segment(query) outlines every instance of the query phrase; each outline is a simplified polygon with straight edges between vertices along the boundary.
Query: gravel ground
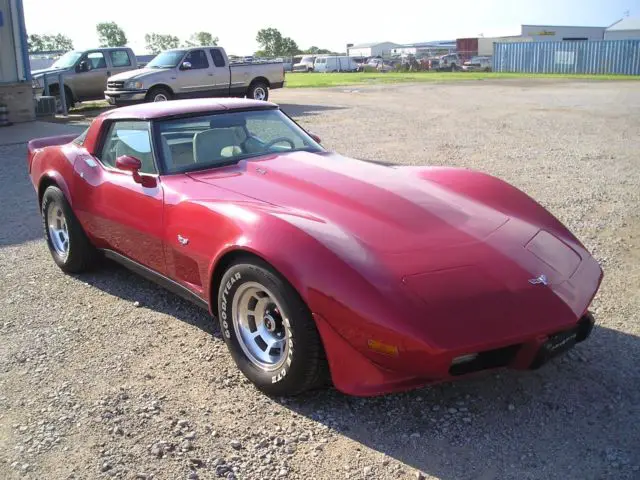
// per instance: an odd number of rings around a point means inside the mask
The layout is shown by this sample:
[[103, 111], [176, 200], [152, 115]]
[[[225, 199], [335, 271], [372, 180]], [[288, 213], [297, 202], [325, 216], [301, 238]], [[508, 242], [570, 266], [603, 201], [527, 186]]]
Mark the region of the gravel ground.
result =
[[115, 478], [159, 479], [238, 478], [250, 479], [421, 478], [462, 479], [640, 479], [640, 235], [640, 90], [635, 83], [528, 81], [276, 91], [272, 98], [323, 139], [327, 147], [358, 158], [412, 164], [465, 166], [498, 175], [534, 196], [567, 224], [597, 257], [605, 269], [605, 280], [593, 306], [598, 323], [591, 340], [536, 372], [499, 372], [406, 393], [371, 399], [348, 398], [330, 389], [291, 400], [269, 398], [255, 390], [236, 369], [216, 328], [201, 310], [113, 264], [81, 277], [61, 274], [50, 258], [43, 240], [34, 195], [24, 169], [25, 144], [0, 147], [0, 311], [0, 478], [64, 479]]

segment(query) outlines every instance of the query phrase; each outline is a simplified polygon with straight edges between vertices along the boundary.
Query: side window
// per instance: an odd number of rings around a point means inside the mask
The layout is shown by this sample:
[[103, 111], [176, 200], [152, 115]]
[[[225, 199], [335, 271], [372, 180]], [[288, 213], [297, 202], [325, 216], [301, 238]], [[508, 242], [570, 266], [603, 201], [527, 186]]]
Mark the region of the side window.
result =
[[211, 49], [210, 52], [213, 59], [214, 65], [217, 67], [224, 67], [225, 65], [225, 61], [223, 56], [219, 49]]
[[102, 52], [89, 52], [86, 58], [89, 69], [90, 70], [106, 68], [107, 67], [106, 60]]
[[131, 66], [131, 60], [129, 54], [126, 50], [115, 50], [109, 52], [110, 57], [113, 68]]
[[183, 61], [191, 63], [192, 69], [201, 69], [208, 68], [209, 64], [204, 50], [195, 50], [188, 53]]
[[111, 124], [108, 131], [99, 157], [103, 164], [111, 168], [115, 168], [116, 159], [124, 154], [138, 158], [142, 164], [141, 173], [147, 173], [152, 174], [157, 172], [153, 158], [151, 146], [150, 126], [148, 122], [140, 121], [118, 121]]

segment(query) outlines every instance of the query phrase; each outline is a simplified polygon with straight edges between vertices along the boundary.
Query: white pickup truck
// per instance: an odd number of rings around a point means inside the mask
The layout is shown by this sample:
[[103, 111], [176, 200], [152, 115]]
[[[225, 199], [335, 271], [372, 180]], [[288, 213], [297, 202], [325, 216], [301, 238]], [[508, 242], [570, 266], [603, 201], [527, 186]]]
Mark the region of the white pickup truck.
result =
[[284, 87], [284, 67], [282, 62], [230, 63], [224, 49], [220, 47], [195, 47], [170, 50], [160, 53], [142, 69], [133, 70], [110, 77], [107, 82], [107, 88], [104, 94], [107, 101], [112, 104], [117, 105], [145, 102], [165, 101], [177, 98], [187, 98], [245, 96], [258, 100], [268, 100], [270, 89]]

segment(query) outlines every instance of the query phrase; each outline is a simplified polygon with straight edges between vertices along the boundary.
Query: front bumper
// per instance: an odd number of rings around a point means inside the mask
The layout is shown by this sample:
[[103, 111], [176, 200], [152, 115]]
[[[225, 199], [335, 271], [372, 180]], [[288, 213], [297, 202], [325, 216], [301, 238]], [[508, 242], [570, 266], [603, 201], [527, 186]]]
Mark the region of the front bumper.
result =
[[119, 91], [113, 90], [107, 90], [103, 92], [105, 97], [109, 104], [114, 105], [123, 105], [144, 102], [146, 98], [147, 90], [123, 90]]
[[[372, 396], [408, 390], [431, 384], [451, 381], [463, 376], [499, 368], [525, 369], [536, 369], [549, 361], [573, 348], [575, 344], [582, 342], [590, 336], [595, 322], [591, 313], [586, 312], [573, 327], [543, 335], [523, 339], [518, 343], [478, 351], [476, 357], [464, 363], [455, 363], [454, 359], [459, 357], [459, 353], [444, 351], [434, 355], [421, 355], [420, 363], [424, 371], [419, 375], [415, 370], [416, 357], [408, 361], [414, 366], [407, 368], [390, 368], [381, 364], [384, 359], [381, 355], [379, 363], [364, 355], [348, 342], [321, 316], [314, 314], [316, 324], [321, 335], [329, 363], [334, 386], [343, 393], [358, 396]], [[404, 355], [401, 351], [398, 360]]]

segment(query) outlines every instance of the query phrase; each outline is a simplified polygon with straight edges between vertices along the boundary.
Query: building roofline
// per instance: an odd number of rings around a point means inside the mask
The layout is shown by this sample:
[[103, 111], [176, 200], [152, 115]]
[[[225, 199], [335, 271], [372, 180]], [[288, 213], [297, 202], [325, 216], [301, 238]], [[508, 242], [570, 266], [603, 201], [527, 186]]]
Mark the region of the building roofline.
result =
[[521, 27], [540, 27], [561, 28], [601, 28], [605, 29], [609, 27], [603, 26], [592, 26], [570, 25], [549, 25], [529, 24], [521, 24]]

